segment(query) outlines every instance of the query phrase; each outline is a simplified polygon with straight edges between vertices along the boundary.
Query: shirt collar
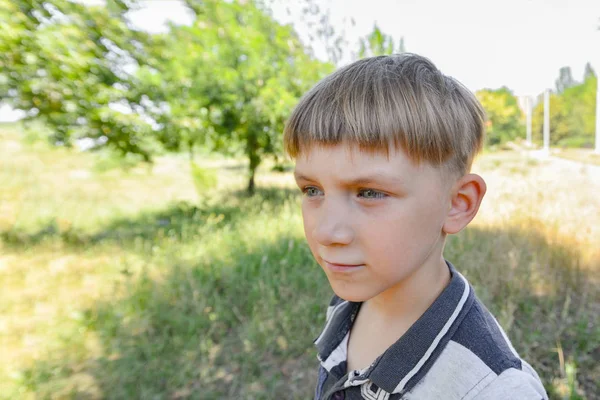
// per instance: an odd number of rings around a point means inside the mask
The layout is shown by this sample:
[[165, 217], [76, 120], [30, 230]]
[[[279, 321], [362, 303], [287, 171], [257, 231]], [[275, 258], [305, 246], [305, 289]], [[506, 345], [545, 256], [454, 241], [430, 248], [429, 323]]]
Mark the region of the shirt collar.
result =
[[[411, 389], [424, 375], [439, 355], [471, 306], [474, 298], [472, 290], [464, 277], [456, 271], [453, 265], [447, 261], [451, 274], [451, 281], [434, 302], [400, 339], [391, 346], [365, 370], [350, 379], [348, 384], [352, 386], [352, 379], [359, 383], [367, 379], [388, 393], [400, 393]], [[323, 332], [315, 341], [319, 359], [324, 367], [330, 371], [333, 364], [345, 363], [347, 342], [343, 340], [349, 332], [362, 303], [349, 302], [339, 299], [329, 311], [329, 317]], [[341, 361], [340, 354], [344, 355]]]

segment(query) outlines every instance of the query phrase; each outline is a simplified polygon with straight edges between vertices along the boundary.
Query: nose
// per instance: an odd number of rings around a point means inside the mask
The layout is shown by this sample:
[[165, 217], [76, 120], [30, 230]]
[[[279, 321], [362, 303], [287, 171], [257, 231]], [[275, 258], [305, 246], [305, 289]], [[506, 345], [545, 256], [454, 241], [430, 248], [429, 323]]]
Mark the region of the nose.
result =
[[314, 227], [313, 236], [317, 242], [323, 246], [344, 245], [350, 244], [354, 239], [354, 232], [351, 226], [349, 216], [350, 210], [342, 206], [338, 203], [328, 202], [326, 199], [321, 208], [321, 212]]

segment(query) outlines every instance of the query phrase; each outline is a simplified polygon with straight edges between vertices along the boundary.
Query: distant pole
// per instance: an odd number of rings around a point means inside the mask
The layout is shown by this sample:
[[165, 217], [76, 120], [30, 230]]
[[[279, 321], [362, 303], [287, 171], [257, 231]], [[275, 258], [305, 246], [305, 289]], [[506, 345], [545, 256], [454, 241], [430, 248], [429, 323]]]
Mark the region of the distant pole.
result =
[[549, 154], [550, 148], [550, 90], [546, 89], [544, 93], [544, 114], [543, 137], [544, 145], [543, 149], [545, 153]]
[[532, 105], [531, 96], [527, 96], [526, 99], [526, 112], [527, 122], [526, 141], [527, 145], [531, 146], [532, 144]]
[[596, 110], [596, 125], [595, 146], [595, 152], [596, 154], [600, 154], [600, 77], [598, 77], [597, 82], [597, 87]]

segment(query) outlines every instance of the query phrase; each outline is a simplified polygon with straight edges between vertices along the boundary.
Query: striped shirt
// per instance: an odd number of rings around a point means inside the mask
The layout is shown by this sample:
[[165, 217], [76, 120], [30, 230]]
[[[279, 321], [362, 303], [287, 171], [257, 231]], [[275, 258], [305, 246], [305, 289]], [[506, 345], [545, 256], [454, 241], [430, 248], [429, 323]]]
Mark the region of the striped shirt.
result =
[[398, 341], [391, 346], [368, 367], [362, 370], [347, 371], [347, 347], [351, 327], [362, 303], [349, 302], [334, 296], [328, 308], [325, 329], [315, 341], [320, 364], [315, 400], [365, 399], [370, 400], [487, 399], [548, 399], [547, 395], [537, 374], [532, 367], [519, 357], [503, 330], [492, 315], [477, 298], [467, 280], [448, 262], [452, 277], [449, 284], [429, 308]]

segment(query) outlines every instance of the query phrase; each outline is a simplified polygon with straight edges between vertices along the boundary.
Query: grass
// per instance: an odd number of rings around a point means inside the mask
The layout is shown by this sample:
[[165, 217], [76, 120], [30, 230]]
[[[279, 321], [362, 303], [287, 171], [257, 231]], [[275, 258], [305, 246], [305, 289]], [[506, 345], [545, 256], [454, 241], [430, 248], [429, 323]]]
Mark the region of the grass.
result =
[[[312, 395], [317, 363], [312, 343], [322, 327], [325, 306], [331, 294], [326, 280], [313, 260], [303, 238], [298, 195], [289, 172], [272, 172], [268, 164], [258, 172], [258, 194], [250, 199], [244, 194], [245, 172], [240, 162], [214, 157], [202, 160], [203, 167], [217, 171], [218, 187], [197, 192], [185, 158], [162, 157], [152, 169], [136, 168], [124, 171], [107, 168], [102, 155], [79, 153], [21, 142], [20, 126], [0, 127], [0, 353], [0, 398], [98, 399], [102, 398], [305, 399]], [[553, 399], [598, 398], [600, 377], [600, 300], [599, 263], [600, 224], [598, 186], [583, 175], [557, 181], [552, 161], [527, 160], [515, 152], [487, 153], [475, 166], [488, 182], [489, 192], [474, 224], [449, 240], [446, 255], [472, 282], [479, 296], [497, 316], [523, 357], [535, 365]]]

